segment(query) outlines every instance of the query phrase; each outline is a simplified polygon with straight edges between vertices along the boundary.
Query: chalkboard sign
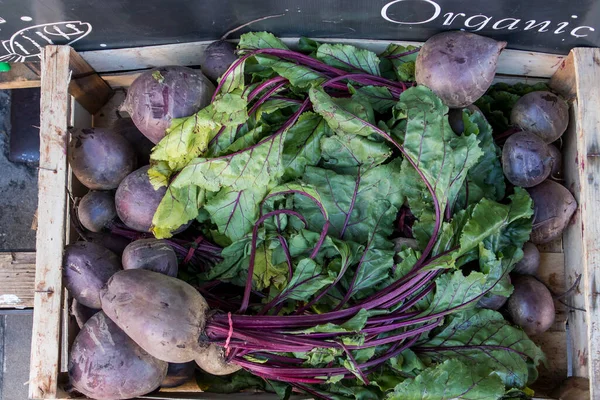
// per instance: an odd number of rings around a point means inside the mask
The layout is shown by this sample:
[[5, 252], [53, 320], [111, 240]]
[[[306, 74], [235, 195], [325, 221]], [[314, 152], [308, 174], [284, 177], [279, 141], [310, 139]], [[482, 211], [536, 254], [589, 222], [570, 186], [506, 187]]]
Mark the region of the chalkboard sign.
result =
[[250, 30], [268, 30], [281, 37], [297, 36], [422, 41], [440, 31], [461, 29], [508, 41], [509, 48], [565, 54], [575, 46], [600, 46], [600, 2], [593, 0], [313, 0], [143, 0], [0, 0], [0, 61], [32, 61], [39, 57], [41, 47], [47, 44], [70, 44], [78, 50], [89, 50], [143, 46], [216, 39], [229, 29], [263, 16], [278, 14], [283, 16], [258, 22], [238, 33]]

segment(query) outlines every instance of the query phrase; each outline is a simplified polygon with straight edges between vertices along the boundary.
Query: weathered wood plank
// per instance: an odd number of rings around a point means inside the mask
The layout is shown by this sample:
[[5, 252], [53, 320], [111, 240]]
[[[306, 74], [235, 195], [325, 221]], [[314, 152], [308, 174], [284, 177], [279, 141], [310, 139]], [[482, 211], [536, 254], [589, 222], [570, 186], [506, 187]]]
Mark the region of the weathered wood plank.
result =
[[[212, 41], [195, 42], [143, 47], [82, 52], [82, 57], [98, 72], [129, 71], [167, 65], [200, 65], [201, 58], [206, 48]], [[497, 72], [501, 74], [548, 78], [553, 74], [565, 56], [507, 49], [502, 52], [498, 64]], [[321, 42], [344, 43], [355, 45], [379, 53], [383, 51], [389, 43], [421, 46], [422, 42], [354, 39], [328, 39], [318, 38]], [[298, 44], [298, 38], [283, 38], [284, 43], [293, 48]]]
[[24, 88], [39, 87], [41, 84], [41, 77], [24, 63], [11, 63], [11, 70], [9, 71], [0, 73], [0, 89], [9, 89]]
[[34, 308], [29, 388], [29, 398], [52, 398], [56, 396], [59, 358], [61, 312], [63, 287], [61, 269], [63, 248], [65, 243], [67, 193], [66, 195], [67, 169], [66, 149], [68, 138], [67, 126], [69, 97], [68, 92], [70, 70], [69, 65], [71, 48], [64, 46], [47, 46], [43, 50], [40, 132], [41, 149], [40, 154], [38, 186], [38, 219], [39, 223], [36, 247], [37, 251]]
[[111, 88], [77, 52], [70, 48], [70, 59], [71, 79], [69, 83], [69, 92], [76, 100], [80, 104], [88, 111], [93, 114], [97, 111], [109, 100], [113, 93]]
[[598, 91], [600, 84], [600, 49], [584, 48], [577, 48], [572, 50], [568, 57], [551, 80], [551, 85], [565, 97], [571, 99], [572, 103], [570, 127], [565, 134], [564, 166], [566, 186], [574, 195], [580, 206], [564, 236], [566, 285], [570, 286], [581, 273], [582, 279], [579, 289], [569, 300], [576, 307], [584, 308], [586, 312], [575, 311], [570, 313], [568, 322], [572, 340], [573, 372], [575, 376], [590, 377], [591, 399], [600, 398], [600, 308], [598, 302], [600, 275], [597, 271], [600, 261], [600, 227], [598, 223], [600, 207], [600, 128], [600, 99]]
[[29, 308], [33, 307], [35, 272], [35, 252], [7, 252], [5, 253], [0, 253], [0, 308]]
[[[551, 291], [557, 294], [565, 293], [565, 276], [564, 271], [565, 267], [564, 260], [564, 254], [560, 253], [545, 253], [540, 253], [541, 258], [540, 262], [540, 266], [538, 270], [537, 277], [548, 286]], [[554, 301], [556, 313], [555, 322], [549, 331], [554, 332], [565, 332], [568, 315], [568, 311], [566, 307], [558, 301]], [[552, 354], [560, 357], [566, 357], [566, 341], [564, 342], [562, 354]], [[532, 339], [536, 342], [536, 336]], [[562, 378], [566, 378], [566, 371], [565, 374]]]

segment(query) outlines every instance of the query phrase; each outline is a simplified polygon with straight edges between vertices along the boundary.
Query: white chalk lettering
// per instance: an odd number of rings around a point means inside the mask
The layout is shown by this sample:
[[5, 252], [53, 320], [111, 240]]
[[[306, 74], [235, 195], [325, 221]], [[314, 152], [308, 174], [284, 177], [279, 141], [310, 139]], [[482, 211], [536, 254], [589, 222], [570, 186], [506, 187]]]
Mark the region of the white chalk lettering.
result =
[[558, 23], [558, 27], [554, 32], [554, 34], [560, 34], [565, 32], [564, 29], [565, 27], [569, 25], [569, 22], [560, 22], [562, 23]]
[[[432, 0], [417, 0], [431, 5], [434, 7], [434, 11], [432, 15], [429, 19], [421, 21], [409, 21], [411, 22], [403, 21], [398, 21], [394, 20], [388, 16], [388, 11], [389, 7], [393, 5], [407, 0], [394, 0], [386, 4], [381, 10], [381, 16], [386, 20], [390, 22], [400, 24], [407, 25], [424, 24], [430, 22], [434, 20], [439, 16], [441, 12], [441, 8], [439, 4]], [[409, 1], [416, 1], [414, 0], [408, 0]]]
[[[478, 14], [480, 15], [475, 15], [470, 17], [466, 19], [464, 25], [469, 28], [478, 28], [473, 30], [476, 31], [474, 32], [482, 30], [489, 22], [492, 18], [484, 15]], [[474, 20], [478, 19], [482, 21], [477, 23], [472, 24], [473, 20]]]
[[457, 14], [451, 13], [447, 13], [443, 16], [447, 18], [446, 19], [443, 24], [444, 25], [448, 26], [452, 24], [457, 17], [462, 16], [466, 16], [466, 14], [462, 13], [455, 13]]
[[525, 31], [533, 29], [537, 27], [540, 27], [537, 32], [547, 32], [548, 30], [548, 26], [550, 25], [551, 21], [544, 21], [537, 23], [537, 21], [535, 20], [530, 20], [526, 22], [526, 26], [524, 28]]
[[[492, 28], [495, 30], [499, 30], [503, 29], [514, 30], [518, 28], [517, 24], [521, 21], [520, 19], [510, 18], [505, 18], [500, 20], [493, 24]], [[512, 22], [504, 26], [499, 25], [508, 21], [512, 21]]]
[[587, 26], [580, 26], [575, 28], [569, 33], [573, 36], [579, 38], [588, 36], [588, 34], [584, 34], [584, 35], [577, 34], [577, 30], [578, 31], [582, 29], [586, 29], [592, 32], [596, 31], [595, 30], [594, 28]]

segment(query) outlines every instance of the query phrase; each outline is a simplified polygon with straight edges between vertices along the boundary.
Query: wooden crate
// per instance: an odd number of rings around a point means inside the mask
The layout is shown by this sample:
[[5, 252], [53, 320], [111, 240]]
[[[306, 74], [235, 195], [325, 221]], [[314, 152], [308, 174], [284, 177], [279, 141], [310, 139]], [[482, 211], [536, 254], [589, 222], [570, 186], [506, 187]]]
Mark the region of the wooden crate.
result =
[[[106, 123], [123, 97], [123, 90], [117, 90], [114, 98], [112, 89], [126, 88], [139, 73], [134, 71], [156, 66], [172, 64], [196, 66], [208, 42], [202, 42], [129, 49], [97, 51], [78, 54], [67, 46], [46, 46], [41, 66], [41, 152], [39, 176], [39, 200], [34, 315], [29, 392], [31, 398], [68, 398], [64, 390], [67, 347], [73, 332], [69, 325], [61, 269], [62, 250], [71, 238], [68, 213], [69, 201], [68, 191], [76, 190], [67, 162], [68, 127], [100, 126]], [[541, 278], [558, 293], [572, 285], [578, 275], [582, 274], [581, 285], [570, 301], [572, 305], [587, 311], [572, 311], [557, 305], [558, 314], [555, 325], [547, 332], [533, 339], [547, 352], [550, 368], [542, 370], [536, 394], [542, 398], [568, 374], [590, 378], [591, 399], [600, 399], [600, 314], [596, 301], [598, 282], [594, 269], [600, 262], [600, 227], [596, 219], [600, 212], [600, 186], [595, 180], [600, 178], [600, 102], [597, 91], [600, 87], [600, 49], [576, 47], [567, 57], [563, 56], [511, 50], [504, 50], [499, 61], [497, 80], [511, 83], [549, 81], [552, 87], [568, 99], [571, 105], [571, 122], [564, 136], [564, 155], [565, 183], [579, 201], [579, 208], [562, 240], [542, 248]], [[144, 397], [158, 399], [223, 398], [228, 396], [201, 394], [194, 382], [186, 386]], [[378, 52], [388, 45], [388, 41], [356, 40], [346, 42]], [[32, 80], [23, 79], [23, 85], [35, 85]], [[267, 395], [253, 395], [253, 398], [273, 398]], [[289, 43], [295, 43], [298, 39], [285, 39]], [[234, 398], [243, 398], [248, 394], [239, 394]], [[397, 42], [403, 44], [419, 44], [408, 42]]]

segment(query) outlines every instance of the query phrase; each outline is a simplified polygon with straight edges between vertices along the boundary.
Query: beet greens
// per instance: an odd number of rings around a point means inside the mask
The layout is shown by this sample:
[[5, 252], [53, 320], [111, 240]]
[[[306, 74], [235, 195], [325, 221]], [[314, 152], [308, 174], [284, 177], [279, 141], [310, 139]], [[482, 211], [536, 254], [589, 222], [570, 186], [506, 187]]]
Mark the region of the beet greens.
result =
[[[293, 51], [272, 35], [263, 32], [242, 35], [238, 48], [240, 56], [221, 77], [211, 104], [191, 117], [176, 120], [151, 155], [153, 185], [169, 187], [153, 219], [153, 234], [167, 238], [172, 230], [193, 217], [203, 224], [206, 236], [223, 246], [220, 262], [197, 275], [200, 290], [217, 312], [207, 322], [202, 340], [224, 347], [228, 361], [245, 369], [231, 377], [247, 377], [246, 372], [265, 379], [269, 388], [283, 394], [291, 387], [319, 398], [419, 398], [423, 390], [452, 397], [467, 393], [480, 398], [499, 398], [508, 390], [523, 389], [535, 377], [530, 373], [544, 356], [522, 331], [509, 325], [498, 312], [476, 308], [477, 302], [487, 294], [509, 296], [513, 288], [505, 277], [523, 256], [522, 248], [531, 233], [532, 202], [526, 191], [518, 187], [507, 197], [492, 129], [480, 113], [463, 113], [464, 133], [456, 136], [448, 122], [448, 108], [425, 86], [413, 86], [416, 49], [391, 44], [382, 56], [346, 45], [333, 45], [304, 40], [301, 44], [310, 54]], [[415, 238], [417, 245], [395, 252], [392, 237]], [[450, 388], [435, 379], [439, 374], [449, 376]]]

